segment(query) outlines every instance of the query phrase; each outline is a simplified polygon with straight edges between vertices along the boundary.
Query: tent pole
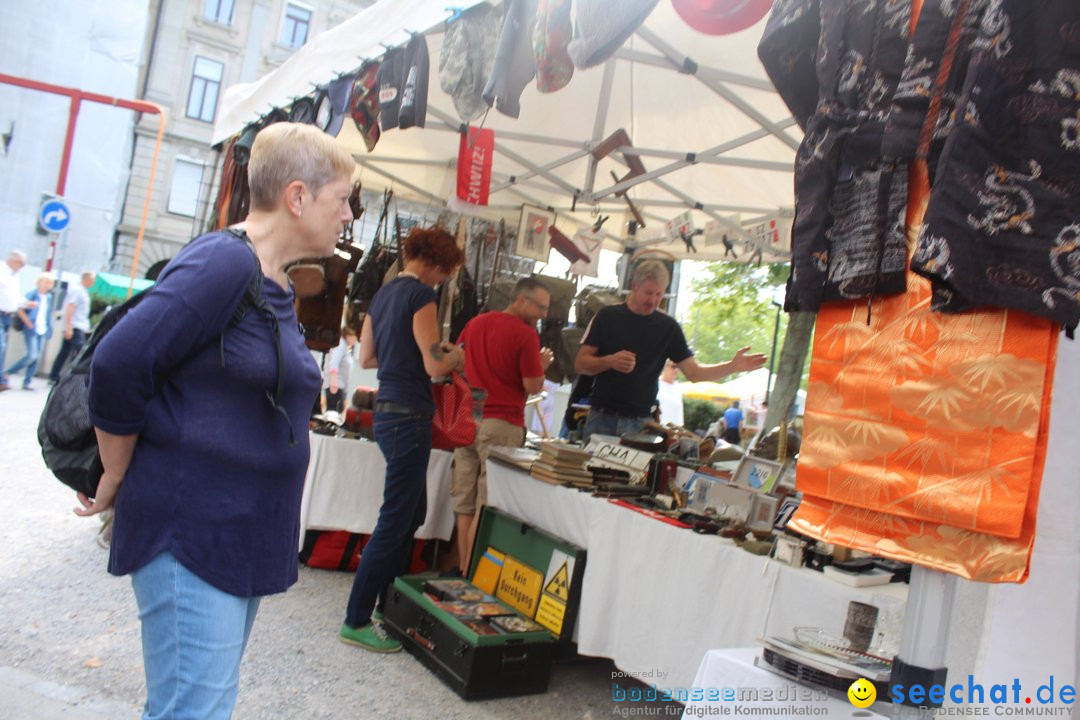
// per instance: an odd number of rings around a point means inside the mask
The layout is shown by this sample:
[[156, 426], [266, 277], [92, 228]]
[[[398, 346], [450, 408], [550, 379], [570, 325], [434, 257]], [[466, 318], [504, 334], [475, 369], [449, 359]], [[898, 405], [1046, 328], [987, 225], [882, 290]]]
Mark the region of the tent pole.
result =
[[442, 207], [446, 206], [446, 200], [435, 195], [413, 184], [407, 182], [382, 169], [370, 163], [366, 157], [353, 155], [354, 160], [369, 171], [382, 176], [401, 186], [409, 189], [417, 193]]
[[[557, 176], [549, 172], [515, 152], [511, 151], [497, 140], [494, 144], [495, 151], [507, 157], [522, 166], [544, 177], [554, 183], [572, 196], [580, 195], [580, 190], [567, 183]], [[454, 118], [440, 109], [433, 107], [429, 107], [427, 112], [446, 124], [457, 129], [461, 124], [454, 124]]]
[[[610, 105], [610, 100], [616, 66], [616, 62], [613, 57], [606, 62], [598, 99], [591, 144], [599, 143], [604, 137], [607, 115]], [[584, 187], [584, 196], [591, 197], [594, 186], [597, 168], [599, 161], [596, 157], [591, 157], [588, 165]]]
[[[752, 119], [793, 149], [798, 150], [800, 142], [785, 133], [781, 128], [720, 82], [712, 78], [695, 75], [696, 78], [747, 116]], [[686, 56], [682, 55], [672, 46], [655, 33], [643, 26], [637, 30], [637, 34], [667, 57], [676, 68], [681, 68], [687, 66], [687, 61], [694, 63]]]
[[[718, 81], [749, 88], [771, 92], [776, 92], [773, 84], [767, 80], [751, 77], [712, 67], [699, 65], [696, 70], [697, 74], [706, 74]], [[659, 55], [654, 55], [641, 51], [623, 47], [615, 53], [615, 58], [646, 65], [682, 72], [682, 68], [673, 68], [672, 62], [669, 58]]]
[[[578, 150], [570, 155], [564, 156], [542, 167], [545, 170], [550, 170], [580, 159], [591, 154], [588, 150]], [[489, 193], [494, 193], [507, 188], [516, 183], [520, 183], [539, 174], [532, 171], [527, 171], [521, 174], [513, 176], [516, 182], [512, 183], [507, 180], [492, 188]], [[503, 177], [510, 178], [509, 174]]]
[[[592, 194], [592, 198], [599, 198], [617, 192], [621, 192], [635, 185], [670, 173], [687, 166], [693, 164], [683, 153], [683, 160], [653, 171], [624, 180]], [[760, 129], [696, 154], [694, 160], [698, 162], [703, 162], [705, 157], [714, 157], [730, 150], [769, 136], [771, 131], [764, 129]], [[789, 127], [795, 124], [794, 119], [789, 118], [777, 124], [781, 127]], [[793, 169], [789, 166], [788, 171]]]

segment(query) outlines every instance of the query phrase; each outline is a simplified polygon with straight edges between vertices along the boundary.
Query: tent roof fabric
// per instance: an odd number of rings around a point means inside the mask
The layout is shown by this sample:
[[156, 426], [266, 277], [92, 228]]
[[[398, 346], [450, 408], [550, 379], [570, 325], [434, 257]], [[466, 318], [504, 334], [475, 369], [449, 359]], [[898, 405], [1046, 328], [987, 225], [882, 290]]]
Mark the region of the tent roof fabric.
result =
[[[793, 200], [792, 169], [801, 134], [758, 60], [755, 51], [766, 21], [733, 35], [711, 36], [694, 31], [679, 18], [668, 0], [663, 0], [614, 58], [596, 68], [577, 70], [567, 88], [544, 95], [531, 83], [521, 97], [521, 118], [514, 120], [494, 110], [478, 122], [495, 131], [496, 145], [489, 215], [515, 218], [522, 202], [556, 209], [559, 227], [568, 233], [597, 213], [627, 218], [625, 203], [611, 174], [627, 175], [626, 161], [616, 153], [594, 162], [589, 150], [617, 129], [624, 128], [648, 173], [627, 190], [648, 223], [633, 242], [663, 250], [678, 258], [724, 259], [719, 232], [763, 248], [765, 261], [787, 258], [787, 237], [781, 247], [764, 245], [745, 232], [751, 223], [780, 214], [789, 218]], [[340, 74], [356, 70], [364, 60], [380, 58], [388, 45], [404, 44], [412, 31], [425, 32], [432, 61], [426, 128], [386, 131], [370, 154], [351, 120], [337, 138], [357, 157], [366, 189], [393, 186], [398, 194], [441, 205], [454, 193], [460, 123], [450, 98], [439, 88], [435, 70], [449, 13], [443, 0], [382, 0], [310, 41], [279, 68], [256, 82], [229, 87], [224, 94], [212, 142], [221, 143], [275, 107], [284, 107]], [[694, 239], [695, 253], [681, 242], [664, 239], [666, 221], [691, 208], [696, 229], [712, 221], [720, 231]], [[604, 230], [620, 233], [618, 223], [609, 223]]]

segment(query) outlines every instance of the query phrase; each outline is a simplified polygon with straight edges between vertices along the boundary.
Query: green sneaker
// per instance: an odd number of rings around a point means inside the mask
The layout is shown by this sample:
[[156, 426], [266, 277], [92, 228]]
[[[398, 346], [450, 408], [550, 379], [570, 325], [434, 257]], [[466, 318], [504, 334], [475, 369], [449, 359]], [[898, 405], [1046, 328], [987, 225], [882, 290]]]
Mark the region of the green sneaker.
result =
[[402, 650], [402, 644], [389, 637], [380, 624], [370, 623], [361, 628], [355, 629], [343, 624], [339, 634], [339, 639], [348, 644], [356, 645], [373, 652], [384, 653], [398, 652]]
[[383, 613], [377, 609], [373, 611], [372, 616], [373, 621], [381, 623], [383, 620]]

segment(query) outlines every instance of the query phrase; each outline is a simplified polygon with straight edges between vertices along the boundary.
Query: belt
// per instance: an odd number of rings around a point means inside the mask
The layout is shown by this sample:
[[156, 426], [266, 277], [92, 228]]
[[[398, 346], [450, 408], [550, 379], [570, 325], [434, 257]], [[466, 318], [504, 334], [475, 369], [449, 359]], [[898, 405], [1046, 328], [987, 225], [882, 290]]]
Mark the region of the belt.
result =
[[376, 401], [374, 408], [375, 413], [392, 413], [408, 415], [418, 417], [431, 417], [433, 413], [419, 410], [413, 407], [388, 401]]
[[651, 418], [652, 414], [651, 412], [641, 413], [637, 413], [626, 411], [612, 411], [593, 405], [590, 409], [604, 415], [612, 416], [625, 419]]

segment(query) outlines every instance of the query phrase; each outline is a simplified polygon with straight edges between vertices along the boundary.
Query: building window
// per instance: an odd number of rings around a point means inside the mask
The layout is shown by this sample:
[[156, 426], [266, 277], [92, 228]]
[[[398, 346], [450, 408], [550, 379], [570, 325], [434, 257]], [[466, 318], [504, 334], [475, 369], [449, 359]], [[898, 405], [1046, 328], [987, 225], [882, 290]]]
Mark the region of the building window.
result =
[[201, 163], [187, 160], [177, 159], [174, 166], [167, 207], [169, 213], [195, 218], [202, 182], [204, 167]]
[[213, 122], [223, 74], [224, 64], [201, 57], [196, 57], [194, 65], [192, 80], [187, 106], [186, 116], [208, 122]]
[[287, 4], [279, 43], [292, 48], [300, 47], [307, 41], [312, 15], [311, 10], [291, 2]]
[[234, 0], [204, 0], [204, 5], [203, 18], [223, 25], [231, 25], [234, 6]]

